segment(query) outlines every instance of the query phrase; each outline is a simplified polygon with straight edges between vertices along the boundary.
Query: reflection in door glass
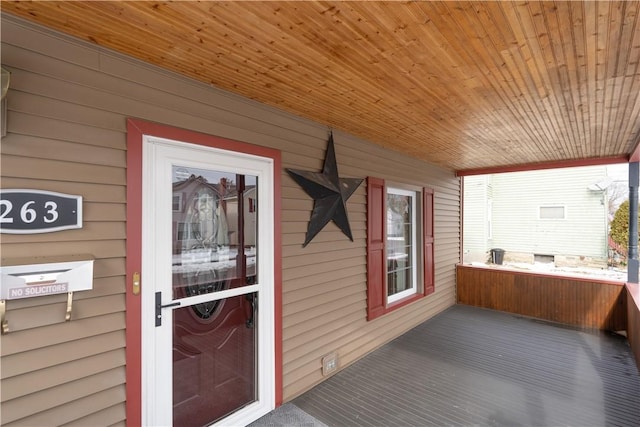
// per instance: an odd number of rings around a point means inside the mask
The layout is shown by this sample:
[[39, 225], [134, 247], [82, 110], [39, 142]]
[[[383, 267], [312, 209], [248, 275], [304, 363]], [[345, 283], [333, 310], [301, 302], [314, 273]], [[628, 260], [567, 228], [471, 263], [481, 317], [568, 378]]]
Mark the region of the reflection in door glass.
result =
[[[172, 257], [173, 283], [173, 298], [175, 299], [210, 293], [226, 289], [249, 285], [257, 283], [256, 252], [258, 193], [256, 176], [192, 168], [173, 165], [172, 170], [173, 197], [172, 202], [173, 250]], [[218, 301], [195, 305], [193, 309], [201, 319], [206, 320], [211, 318], [218, 308]]]
[[214, 295], [222, 290], [256, 284], [257, 177], [224, 172], [177, 166], [172, 167], [172, 278], [173, 300], [199, 295], [211, 295], [203, 302], [173, 310], [173, 420], [175, 426], [195, 426], [208, 425], [249, 404], [256, 401], [256, 352], [257, 332], [255, 316], [257, 312], [257, 296], [252, 292], [221, 300]]

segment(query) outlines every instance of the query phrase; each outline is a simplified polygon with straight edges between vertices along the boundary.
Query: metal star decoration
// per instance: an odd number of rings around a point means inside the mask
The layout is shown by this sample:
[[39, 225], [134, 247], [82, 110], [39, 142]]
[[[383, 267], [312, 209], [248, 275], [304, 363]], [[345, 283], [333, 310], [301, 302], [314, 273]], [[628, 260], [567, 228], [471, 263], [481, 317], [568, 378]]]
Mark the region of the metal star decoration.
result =
[[353, 239], [347, 215], [346, 202], [362, 182], [364, 179], [350, 178], [340, 178], [339, 179], [332, 132], [329, 139], [322, 173], [290, 169], [286, 169], [291, 177], [304, 189], [306, 193], [314, 199], [314, 205], [303, 246], [304, 247], [332, 220], [352, 242]]

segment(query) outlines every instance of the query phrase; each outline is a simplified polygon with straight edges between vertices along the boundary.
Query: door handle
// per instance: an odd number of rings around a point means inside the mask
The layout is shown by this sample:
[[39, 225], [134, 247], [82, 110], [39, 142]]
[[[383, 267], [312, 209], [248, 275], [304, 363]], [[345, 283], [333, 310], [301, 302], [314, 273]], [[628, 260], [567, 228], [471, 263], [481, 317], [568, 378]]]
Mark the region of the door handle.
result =
[[155, 295], [155, 327], [161, 326], [162, 322], [162, 309], [165, 308], [180, 306], [181, 305], [180, 301], [171, 303], [162, 306], [161, 297], [161, 292], [156, 292]]
[[250, 329], [253, 329], [255, 325], [254, 322], [256, 307], [257, 293], [253, 292], [255, 293], [247, 294], [245, 297], [247, 301], [250, 301], [251, 307], [251, 313], [249, 318], [246, 322], [246, 327]]

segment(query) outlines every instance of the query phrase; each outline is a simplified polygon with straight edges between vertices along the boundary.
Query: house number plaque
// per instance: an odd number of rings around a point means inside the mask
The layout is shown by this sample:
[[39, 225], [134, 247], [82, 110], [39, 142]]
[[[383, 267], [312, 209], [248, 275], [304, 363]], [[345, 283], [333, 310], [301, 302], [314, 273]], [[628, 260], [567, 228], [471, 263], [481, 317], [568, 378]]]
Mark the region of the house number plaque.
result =
[[15, 189], [0, 190], [0, 233], [31, 234], [52, 232], [70, 229], [82, 228], [82, 196], [71, 195], [39, 190]]

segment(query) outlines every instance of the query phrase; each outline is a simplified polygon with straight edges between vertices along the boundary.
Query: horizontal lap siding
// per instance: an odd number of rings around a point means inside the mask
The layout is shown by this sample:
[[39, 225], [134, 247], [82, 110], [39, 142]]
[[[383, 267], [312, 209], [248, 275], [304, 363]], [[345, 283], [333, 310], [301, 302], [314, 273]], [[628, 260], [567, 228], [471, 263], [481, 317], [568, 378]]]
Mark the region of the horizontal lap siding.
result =
[[113, 119], [121, 114], [103, 111], [96, 105], [80, 105], [51, 97], [46, 88], [58, 88], [69, 77], [44, 75], [30, 69], [31, 63], [46, 68], [47, 64], [59, 62], [6, 43], [13, 38], [3, 27], [3, 66], [12, 67], [12, 90], [9, 96], [8, 135], [2, 140], [2, 188], [28, 188], [83, 195], [83, 229], [43, 234], [2, 236], [2, 257], [7, 259], [40, 257], [84, 253], [95, 256], [93, 290], [75, 293], [72, 320], [64, 323], [66, 295], [7, 301], [7, 315], [10, 333], [2, 337], [2, 425], [31, 425], [62, 424], [77, 421], [98, 412], [112, 424], [124, 421], [124, 318], [125, 302], [124, 293], [126, 161], [126, 139], [124, 123], [119, 124]]
[[[284, 223], [284, 310], [284, 394], [286, 398], [294, 397], [323, 380], [320, 361], [324, 355], [333, 351], [337, 352], [340, 368], [345, 366], [454, 303], [455, 299], [455, 264], [459, 258], [459, 183], [450, 173], [429, 167], [418, 161], [354, 140], [336, 137], [336, 152], [341, 176], [376, 176], [388, 181], [435, 188], [435, 203], [436, 293], [422, 300], [370, 322], [366, 321], [366, 184], [362, 184], [347, 203], [354, 240], [352, 244], [332, 222], [305, 248], [301, 247], [313, 204], [288, 176], [283, 179], [284, 213], [306, 199], [306, 209], [296, 211], [297, 217], [286, 217], [296, 224], [295, 229]], [[295, 158], [310, 169], [321, 169], [324, 158], [324, 150], [314, 150], [308, 159]], [[283, 163], [290, 161], [284, 152]]]
[[291, 115], [51, 33], [41, 32], [12, 18], [2, 17], [2, 63], [12, 71], [7, 137], [2, 140], [2, 187], [42, 189], [84, 196], [84, 228], [29, 236], [2, 235], [2, 257], [11, 258], [84, 253], [95, 255], [93, 290], [75, 293], [73, 320], [64, 323], [65, 295], [8, 301], [8, 317], [11, 332], [2, 338], [2, 425], [66, 424], [76, 425], [117, 424], [125, 422], [125, 316], [126, 118], [134, 117], [281, 150], [282, 154], [282, 187], [284, 400], [289, 400], [322, 380], [320, 358], [328, 352], [337, 350], [342, 368], [455, 302], [455, 265], [459, 259], [459, 183], [454, 174], [335, 131], [336, 156], [341, 177], [377, 176], [388, 181], [431, 187], [435, 190], [436, 293], [372, 322], [366, 322], [366, 186], [362, 184], [348, 201], [348, 213], [354, 239], [353, 243], [331, 222], [306, 247], [302, 248], [313, 202], [283, 168], [319, 171], [323, 167], [328, 128]]
[[488, 195], [487, 190], [488, 180], [487, 176], [469, 176], [464, 178], [464, 203], [465, 205], [463, 222], [464, 234], [464, 248], [465, 254], [470, 252], [473, 255], [480, 256], [487, 251], [489, 243], [488, 216]]
[[[493, 198], [493, 246], [509, 251], [544, 255], [562, 255], [585, 256], [606, 259], [607, 253], [607, 208], [603, 192], [593, 191], [587, 188], [606, 179], [606, 166], [584, 167], [496, 174], [492, 177], [494, 189]], [[541, 206], [564, 206], [566, 219], [539, 219], [539, 210]]]

